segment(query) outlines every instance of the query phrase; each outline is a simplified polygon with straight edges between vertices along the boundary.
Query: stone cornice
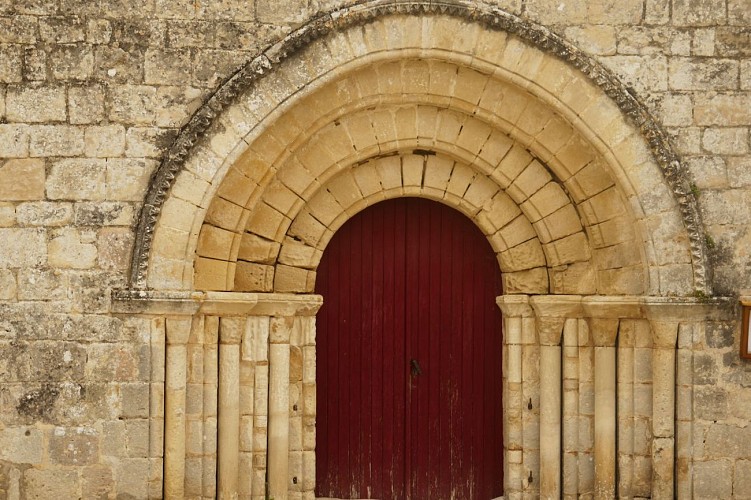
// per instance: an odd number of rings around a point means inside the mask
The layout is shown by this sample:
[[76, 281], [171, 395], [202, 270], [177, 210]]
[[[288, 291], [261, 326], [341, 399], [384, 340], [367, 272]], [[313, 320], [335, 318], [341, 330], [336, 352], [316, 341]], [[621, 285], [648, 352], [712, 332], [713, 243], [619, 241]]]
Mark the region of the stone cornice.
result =
[[194, 292], [174, 291], [170, 292], [135, 290], [116, 290], [112, 292], [113, 313], [118, 314], [133, 314], [179, 316], [191, 316], [195, 314], [205, 314], [226, 316], [314, 316], [322, 304], [322, 296], [312, 294], [306, 295], [275, 293], [209, 292]]
[[157, 221], [162, 208], [176, 177], [183, 168], [194, 146], [221, 112], [225, 108], [283, 61], [302, 48], [334, 31], [367, 23], [380, 17], [397, 14], [416, 15], [445, 15], [457, 17], [480, 24], [488, 29], [508, 32], [536, 47], [563, 60], [583, 73], [609, 96], [642, 134], [673, 193], [679, 207], [689, 238], [693, 269], [694, 287], [701, 294], [710, 294], [710, 274], [702, 223], [695, 197], [690, 188], [689, 176], [669, 142], [668, 136], [651, 115], [647, 108], [619, 78], [591, 57], [545, 27], [510, 14], [495, 7], [464, 1], [411, 1], [375, 0], [329, 12], [311, 20], [260, 53], [223, 83], [182, 129], [153, 176], [139, 216], [130, 271], [130, 288], [145, 289], [152, 242]]

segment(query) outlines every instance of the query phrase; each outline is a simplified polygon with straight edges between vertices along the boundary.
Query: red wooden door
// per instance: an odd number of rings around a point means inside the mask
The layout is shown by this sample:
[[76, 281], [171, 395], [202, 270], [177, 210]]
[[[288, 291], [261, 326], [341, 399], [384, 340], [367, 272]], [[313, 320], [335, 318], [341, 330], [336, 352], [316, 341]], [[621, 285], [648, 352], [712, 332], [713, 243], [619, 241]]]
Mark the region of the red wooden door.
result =
[[450, 499], [490, 499], [502, 495], [502, 428], [501, 317], [494, 298], [501, 293], [500, 274], [493, 251], [480, 231], [463, 214], [436, 202], [414, 198], [403, 198], [379, 203], [356, 215], [335, 234], [321, 259], [315, 292], [322, 294], [325, 302], [317, 317], [317, 406], [316, 495], [321, 497], [431, 500]]

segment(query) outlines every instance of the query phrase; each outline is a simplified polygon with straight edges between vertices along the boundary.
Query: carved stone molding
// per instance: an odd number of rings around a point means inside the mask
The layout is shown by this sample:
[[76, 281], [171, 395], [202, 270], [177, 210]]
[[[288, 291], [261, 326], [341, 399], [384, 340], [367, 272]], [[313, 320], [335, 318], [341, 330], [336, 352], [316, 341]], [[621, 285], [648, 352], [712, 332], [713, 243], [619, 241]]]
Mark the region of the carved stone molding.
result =
[[642, 134], [676, 199], [690, 242], [694, 287], [699, 294], [710, 294], [710, 273], [702, 222], [695, 197], [691, 190], [688, 172], [673, 149], [665, 132], [651, 115], [647, 108], [618, 77], [595, 60], [564, 39], [543, 26], [518, 17], [495, 7], [463, 1], [411, 1], [375, 0], [323, 14], [301, 26], [278, 42], [262, 51], [223, 83], [182, 129], [152, 177], [138, 221], [130, 272], [130, 288], [145, 289], [149, 257], [155, 229], [160, 212], [178, 173], [183, 169], [192, 149], [224, 108], [295, 52], [332, 32], [367, 23], [384, 16], [400, 14], [423, 15], [446, 15], [461, 18], [480, 24], [487, 29], [508, 32], [543, 51], [559, 58], [582, 72], [607, 94]]

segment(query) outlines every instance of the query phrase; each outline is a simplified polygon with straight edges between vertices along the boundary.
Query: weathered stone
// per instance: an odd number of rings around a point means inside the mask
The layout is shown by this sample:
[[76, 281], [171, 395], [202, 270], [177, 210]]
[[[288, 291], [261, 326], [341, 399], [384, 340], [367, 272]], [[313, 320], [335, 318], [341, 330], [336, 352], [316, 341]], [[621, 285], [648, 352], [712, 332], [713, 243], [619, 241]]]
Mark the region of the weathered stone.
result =
[[163, 153], [174, 140], [176, 133], [175, 129], [144, 128], [142, 127], [132, 127], [128, 129], [126, 136], [126, 155], [130, 157], [143, 158], [151, 157], [156, 158], [160, 157]]
[[114, 482], [110, 468], [105, 466], [96, 465], [83, 468], [82, 475], [82, 492], [83, 498], [107, 498], [108, 494], [114, 489]]
[[154, 50], [150, 49], [146, 51], [144, 70], [145, 74], [144, 81], [148, 84], [171, 85], [179, 85], [183, 84], [190, 78], [191, 70], [192, 54], [190, 50], [186, 49], [176, 49]]
[[0, 166], [0, 199], [5, 200], [36, 200], [44, 198], [45, 170], [43, 161], [34, 159], [20, 159], [16, 160], [9, 160]]
[[213, 87], [240, 67], [244, 61], [243, 57], [231, 51], [206, 50], [198, 53], [195, 59], [193, 70], [193, 78], [198, 86], [213, 88]]
[[29, 148], [29, 135], [27, 125], [5, 124], [0, 124], [0, 156], [7, 158], [11, 158], [15, 157], [22, 158], [28, 156]]
[[125, 130], [123, 126], [119, 125], [108, 125], [104, 126], [89, 127], [85, 129], [85, 154], [89, 157], [118, 157], [123, 155], [125, 147]]
[[71, 159], [58, 161], [53, 164], [47, 180], [47, 196], [51, 199], [87, 200], [99, 200], [104, 199], [106, 190], [105, 179], [107, 164], [104, 160]]
[[97, 251], [96, 246], [82, 233], [75, 229], [63, 229], [52, 233], [48, 248], [48, 261], [50, 265], [56, 266], [62, 268], [71, 268], [84, 269], [93, 267], [96, 263]]
[[200, 90], [195, 88], [190, 87], [186, 88], [181, 86], [160, 86], [157, 91], [157, 112], [156, 123], [157, 127], [170, 128], [182, 127], [188, 119], [190, 115], [197, 110], [201, 103], [202, 94]]
[[732, 89], [737, 88], [738, 76], [738, 62], [733, 60], [725, 60], [677, 58], [672, 58], [669, 64], [669, 80], [671, 88], [677, 90], [706, 90], [711, 89], [715, 90]]
[[727, 418], [728, 412], [728, 397], [727, 392], [721, 389], [707, 386], [709, 387], [698, 387], [695, 391], [695, 412], [692, 416], [699, 419], [718, 421]]
[[98, 266], [104, 269], [126, 269], [129, 263], [133, 241], [132, 231], [128, 228], [104, 228], [99, 232], [97, 245], [98, 247]]
[[39, 18], [39, 32], [41, 40], [49, 43], [64, 44], [68, 44], [76, 42], [81, 42], [85, 40], [85, 27], [84, 22], [81, 18], [73, 16], [50, 16]]
[[41, 82], [47, 80], [47, 52], [38, 49], [32, 46], [24, 47], [23, 68], [23, 79], [30, 81]]
[[17, 206], [16, 211], [17, 218], [19, 225], [38, 226], [63, 226], [69, 224], [73, 218], [73, 212], [71, 203], [47, 202], [31, 202], [21, 203]]
[[104, 93], [101, 87], [97, 86], [89, 86], [85, 87], [70, 87], [68, 91], [68, 106], [71, 124], [83, 124], [96, 123], [100, 121], [104, 118]]
[[5, 83], [14, 83], [22, 81], [23, 55], [23, 51], [21, 46], [17, 45], [0, 45], [0, 82]]
[[133, 124], [143, 124], [148, 125], [153, 123], [155, 119], [156, 88], [142, 85], [116, 85], [109, 88], [109, 98], [111, 103], [109, 109], [109, 117], [112, 121]]
[[47, 244], [45, 231], [41, 229], [10, 229], [0, 228], [0, 267], [14, 268], [23, 267], [30, 267], [43, 265], [47, 259]]
[[80, 486], [78, 472], [74, 470], [52, 469], [43, 470], [35, 469], [28, 469], [24, 475], [24, 486], [26, 494], [26, 498], [30, 499], [47, 500], [51, 498], [77, 498]]
[[63, 121], [67, 120], [66, 105], [66, 90], [62, 87], [18, 87], [9, 89], [6, 96], [6, 116], [8, 121], [19, 122], [52, 122]]
[[106, 202], [102, 203], [77, 203], [74, 208], [74, 223], [78, 226], [116, 226], [129, 225], [132, 221], [135, 213], [134, 209], [131, 205], [119, 202]]
[[3, 268], [0, 272], [0, 300], [11, 300], [15, 298], [17, 290], [16, 280], [13, 272]]
[[726, 11], [724, 0], [674, 0], [672, 3], [673, 22], [677, 25], [688, 26], [704, 26], [724, 23]]
[[48, 65], [53, 77], [57, 80], [85, 80], [91, 77], [94, 69], [94, 56], [93, 49], [88, 44], [74, 44], [72, 45], [61, 45], [50, 51], [48, 59]]
[[718, 27], [716, 31], [716, 46], [717, 54], [721, 56], [732, 57], [748, 57], [751, 53], [751, 47], [749, 43], [751, 40], [751, 28], [747, 27], [733, 28]]
[[749, 152], [749, 129], [745, 128], [707, 128], [704, 132], [702, 140], [702, 145], [709, 153], [738, 155]]
[[49, 157], [53, 156], [60, 157], [81, 155], [84, 151], [84, 137], [83, 130], [78, 127], [62, 125], [38, 125], [29, 127], [30, 137], [30, 156], [43, 157]]
[[43, 434], [39, 429], [26, 427], [17, 427], [0, 430], [0, 459], [18, 464], [38, 464], [42, 462], [43, 452]]
[[0, 43], [22, 43], [27, 44], [36, 42], [37, 38], [36, 34], [37, 30], [37, 17], [26, 15], [18, 15], [10, 17], [0, 17]]
[[121, 83], [125, 83], [140, 82], [143, 77], [143, 70], [145, 47], [134, 45], [103, 45], [96, 47], [95, 52], [93, 73], [100, 79], [108, 82]]
[[25, 269], [18, 272], [18, 295], [20, 300], [65, 300], [67, 297], [67, 292], [69, 284], [68, 276], [60, 271], [55, 269]]
[[157, 162], [153, 160], [133, 159], [126, 159], [117, 161], [108, 160], [107, 165], [106, 179], [107, 199], [111, 200], [134, 201], [141, 201], [146, 193], [150, 176], [156, 168]]
[[149, 416], [149, 385], [144, 383], [142, 384], [126, 384], [121, 386], [122, 404], [122, 417], [127, 418], [145, 418]]
[[94, 429], [80, 427], [74, 428], [56, 427], [51, 433], [49, 437], [49, 447], [50, 457], [54, 463], [62, 465], [76, 466], [85, 465], [91, 465], [97, 461], [99, 452], [99, 437]]

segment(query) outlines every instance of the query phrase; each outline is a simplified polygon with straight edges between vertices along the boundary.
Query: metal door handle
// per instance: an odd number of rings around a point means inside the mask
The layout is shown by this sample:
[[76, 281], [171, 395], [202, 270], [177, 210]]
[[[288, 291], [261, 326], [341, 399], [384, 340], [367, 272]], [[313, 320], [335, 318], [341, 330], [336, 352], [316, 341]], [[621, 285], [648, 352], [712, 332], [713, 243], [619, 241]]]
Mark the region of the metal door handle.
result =
[[417, 360], [415, 359], [411, 359], [410, 363], [411, 371], [412, 376], [418, 376], [422, 374], [421, 369]]

